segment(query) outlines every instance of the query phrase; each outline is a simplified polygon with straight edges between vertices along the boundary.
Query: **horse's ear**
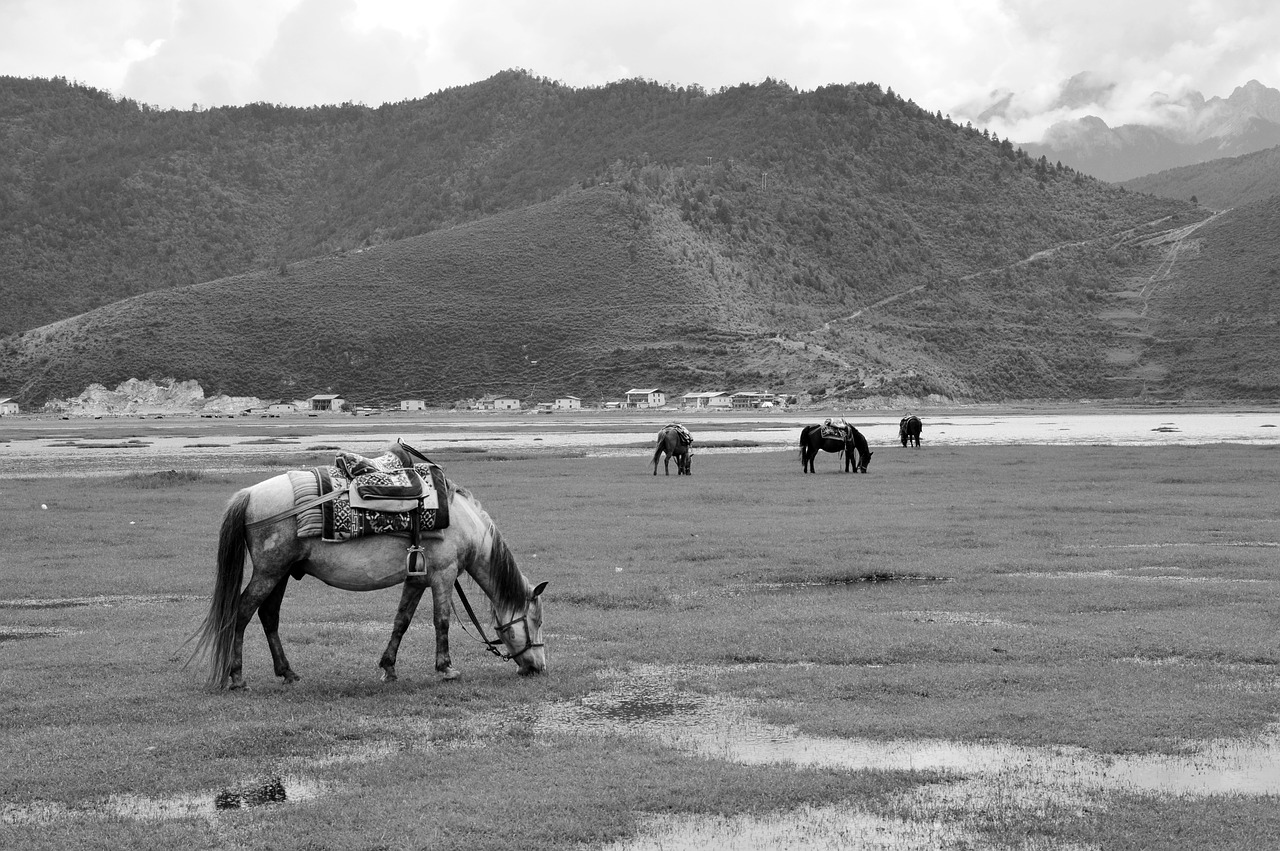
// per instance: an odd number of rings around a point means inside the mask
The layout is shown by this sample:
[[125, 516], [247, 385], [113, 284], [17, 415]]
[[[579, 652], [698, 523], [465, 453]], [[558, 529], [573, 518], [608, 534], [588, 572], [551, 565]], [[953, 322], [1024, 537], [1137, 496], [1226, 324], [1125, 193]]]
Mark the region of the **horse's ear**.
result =
[[545, 589], [549, 581], [544, 581], [536, 585], [531, 595], [531, 599], [534, 599], [540, 596]]

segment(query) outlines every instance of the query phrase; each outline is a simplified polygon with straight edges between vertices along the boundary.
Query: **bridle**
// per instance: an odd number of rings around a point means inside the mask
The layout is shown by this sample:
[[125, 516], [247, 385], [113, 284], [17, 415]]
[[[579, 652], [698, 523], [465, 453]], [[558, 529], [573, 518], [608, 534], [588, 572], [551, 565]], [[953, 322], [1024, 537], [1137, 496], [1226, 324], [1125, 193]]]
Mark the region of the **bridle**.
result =
[[[455, 579], [455, 591], [471, 621], [479, 633], [478, 640], [483, 643], [488, 651], [505, 660], [516, 660], [525, 653], [533, 649], [544, 647], [545, 643], [532, 641], [532, 631], [528, 627], [527, 605], [526, 613], [505, 623], [496, 626], [497, 637], [489, 639], [467, 598], [460, 583]], [[514, 653], [505, 653], [500, 649], [505, 643], [503, 637], [506, 632], [513, 629], [520, 623], [525, 623], [525, 646]], [[464, 624], [462, 629], [467, 632]]]

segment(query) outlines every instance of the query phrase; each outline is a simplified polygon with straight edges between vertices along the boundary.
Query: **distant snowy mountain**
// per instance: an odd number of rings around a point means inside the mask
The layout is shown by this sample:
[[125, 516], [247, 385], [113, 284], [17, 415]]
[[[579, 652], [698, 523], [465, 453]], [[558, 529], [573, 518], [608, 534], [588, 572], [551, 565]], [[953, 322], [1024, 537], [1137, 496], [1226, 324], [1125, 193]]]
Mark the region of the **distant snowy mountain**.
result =
[[[1140, 111], [1149, 118], [1142, 122], [1110, 127], [1102, 118], [1090, 114], [1053, 123], [1037, 142], [1021, 142], [1017, 145], [1035, 158], [1042, 156], [1107, 181], [1119, 182], [1168, 169], [1251, 153], [1280, 145], [1280, 91], [1253, 80], [1235, 89], [1229, 97], [1207, 99], [1197, 91], [1175, 98], [1154, 92]], [[1067, 112], [1099, 106], [1098, 111], [1103, 112], [1114, 87], [1085, 75], [1079, 75], [1066, 82], [1048, 111]], [[979, 122], [1016, 117], [1017, 98], [1009, 92], [997, 92], [977, 115]]]

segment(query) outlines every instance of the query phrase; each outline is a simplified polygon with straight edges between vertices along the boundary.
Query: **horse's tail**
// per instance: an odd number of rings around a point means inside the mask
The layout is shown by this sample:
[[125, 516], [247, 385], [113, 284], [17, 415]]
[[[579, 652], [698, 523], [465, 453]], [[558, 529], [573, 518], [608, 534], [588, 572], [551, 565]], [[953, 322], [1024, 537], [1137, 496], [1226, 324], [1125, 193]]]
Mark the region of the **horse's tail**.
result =
[[210, 686], [224, 688], [228, 681], [233, 642], [236, 634], [240, 593], [247, 550], [246, 518], [250, 492], [244, 488], [232, 497], [224, 514], [219, 539], [215, 585], [208, 614], [196, 633], [197, 643], [192, 657], [207, 656], [210, 664], [208, 682]]
[[665, 445], [665, 434], [660, 434], [658, 438], [657, 445], [652, 460], [652, 465], [656, 471], [657, 465]]

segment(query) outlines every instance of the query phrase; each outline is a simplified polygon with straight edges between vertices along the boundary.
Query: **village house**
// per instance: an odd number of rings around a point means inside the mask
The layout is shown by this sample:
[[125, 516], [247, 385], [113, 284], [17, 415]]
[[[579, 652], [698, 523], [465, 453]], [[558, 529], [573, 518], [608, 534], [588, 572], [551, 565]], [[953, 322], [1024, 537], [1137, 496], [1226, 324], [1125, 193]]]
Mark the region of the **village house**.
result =
[[18, 414], [20, 409], [17, 401], [11, 397], [0, 397], [0, 416], [9, 415], [14, 415]]
[[721, 391], [711, 391], [707, 392], [696, 392], [684, 394], [681, 398], [682, 407], [691, 407], [696, 409], [705, 408], [717, 409], [731, 407], [731, 398], [728, 393]]
[[774, 394], [770, 393], [756, 392], [744, 392], [746, 391], [733, 394], [732, 399], [732, 407], [736, 409], [755, 408], [759, 408], [766, 402], [772, 404], [775, 398]]
[[579, 409], [582, 407], [580, 398], [575, 396], [568, 395], [556, 398], [553, 404], [553, 408], [557, 410], [570, 410]]
[[399, 407], [401, 411], [423, 411], [427, 408], [425, 400], [415, 399], [401, 400]]
[[631, 389], [626, 392], [626, 406], [632, 408], [657, 408], [666, 405], [666, 397], [664, 391], [654, 388], [649, 389]]
[[343, 404], [346, 401], [336, 394], [317, 394], [309, 398], [309, 410], [314, 411], [341, 411]]
[[484, 397], [478, 401], [477, 406], [480, 410], [521, 410], [521, 403], [519, 399], [513, 397], [503, 396], [496, 396], [494, 397]]

